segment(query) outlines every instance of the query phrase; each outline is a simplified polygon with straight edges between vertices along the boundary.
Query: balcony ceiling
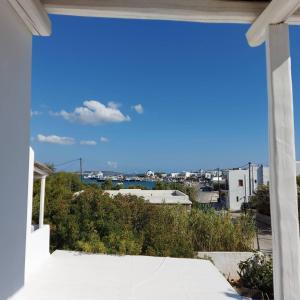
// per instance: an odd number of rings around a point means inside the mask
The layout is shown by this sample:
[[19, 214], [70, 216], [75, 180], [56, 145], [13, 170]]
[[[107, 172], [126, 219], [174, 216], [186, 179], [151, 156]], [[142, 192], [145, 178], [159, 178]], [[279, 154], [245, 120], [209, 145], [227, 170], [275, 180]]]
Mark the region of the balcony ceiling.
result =
[[[197, 22], [220, 23], [253, 23], [271, 1], [253, 0], [161, 0], [41, 0], [47, 12], [53, 14], [95, 17], [122, 18], [171, 20]], [[300, 11], [298, 10], [294, 15], [289, 18], [288, 23], [300, 23]]]

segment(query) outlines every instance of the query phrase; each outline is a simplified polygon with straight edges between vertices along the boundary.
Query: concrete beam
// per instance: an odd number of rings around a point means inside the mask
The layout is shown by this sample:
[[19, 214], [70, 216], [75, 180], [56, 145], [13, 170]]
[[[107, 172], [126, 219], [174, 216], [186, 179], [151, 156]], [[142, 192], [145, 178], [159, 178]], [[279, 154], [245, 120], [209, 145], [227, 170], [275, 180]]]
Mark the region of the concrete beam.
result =
[[268, 28], [268, 25], [273, 24], [277, 24], [282, 23], [288, 21], [289, 17], [293, 15], [293, 14], [300, 6], [300, 0], [273, 0], [256, 20], [246, 34], [249, 45], [254, 47], [261, 45], [265, 41]]
[[[262, 13], [269, 3], [260, 1], [242, 1], [230, 0], [226, 1], [214, 0], [159, 0], [101, 0], [41, 0], [47, 12], [53, 14], [94, 17], [120, 18], [170, 20], [195, 22], [218, 23], [253, 23], [258, 16]], [[298, 11], [288, 19], [288, 23], [293, 24], [300, 24], [300, 11]]]
[[52, 14], [57, 14], [94, 17], [125, 18], [140, 19], [149, 19], [170, 20], [200, 22], [223, 23], [251, 23], [264, 9], [268, 3], [260, 2], [230, 1], [210, 0], [159, 0], [109, 0], [42, 0], [46, 10]]
[[8, 0], [8, 1], [28, 28], [33, 35], [46, 36], [51, 35], [51, 23], [48, 17], [48, 14], [39, 0]]

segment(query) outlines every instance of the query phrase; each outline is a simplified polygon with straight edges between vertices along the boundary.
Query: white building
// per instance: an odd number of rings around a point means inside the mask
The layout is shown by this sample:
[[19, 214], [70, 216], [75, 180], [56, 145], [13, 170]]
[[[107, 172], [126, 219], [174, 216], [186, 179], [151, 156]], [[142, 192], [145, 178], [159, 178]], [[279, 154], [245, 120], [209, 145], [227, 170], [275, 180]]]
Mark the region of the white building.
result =
[[145, 175], [148, 177], [154, 177], [155, 175], [155, 173], [153, 171], [149, 170], [148, 170]]
[[180, 175], [180, 173], [176, 172], [172, 172], [174, 173], [170, 173], [170, 177], [174, 179], [179, 177]]
[[204, 177], [206, 178], [204, 179], [210, 180], [211, 179], [213, 175], [209, 172], [205, 172]]
[[249, 168], [245, 169], [236, 169], [228, 170], [224, 173], [226, 177], [228, 191], [227, 200], [227, 205], [226, 203], [227, 208], [233, 211], [240, 210], [243, 204], [248, 202], [250, 197], [258, 187], [258, 172], [259, 168], [252, 165], [249, 173]]
[[248, 170], [242, 170], [239, 169], [235, 170], [228, 170], [227, 176], [228, 194], [226, 204], [227, 208], [233, 211], [241, 210], [242, 204], [246, 202], [248, 202], [249, 191]]
[[[273, 237], [273, 246], [274, 286], [275, 300], [298, 300], [300, 293], [300, 248], [295, 159], [295, 148], [293, 98], [289, 33], [289, 24], [300, 24], [300, 0], [244, 1], [193, 0], [187, 1], [171, 0], [148, 1], [116, 0], [103, 1], [97, 0], [42, 0], [1, 0], [0, 5], [0, 153], [1, 178], [0, 183], [1, 198], [0, 205], [0, 299], [40, 300], [45, 299], [106, 299], [174, 299], [238, 299], [239, 297], [222, 276], [209, 262], [197, 260], [164, 259], [160, 258], [154, 262], [141, 257], [117, 258], [113, 259], [93, 256], [81, 256], [66, 252], [51, 255], [40, 270], [25, 281], [28, 264], [28, 247], [31, 239], [30, 212], [30, 201], [32, 185], [33, 164], [30, 164], [30, 113], [32, 54], [32, 35], [48, 37], [51, 33], [51, 23], [47, 13], [93, 17], [100, 17], [150, 19], [215, 23], [251, 23], [246, 35], [249, 45], [255, 47], [265, 43], [266, 49], [268, 92], [268, 111], [271, 212]], [[12, 177], [17, 184], [17, 188], [12, 188]], [[38, 242], [34, 245], [42, 248], [42, 242]], [[222, 55], [222, 50], [215, 52]], [[126, 265], [126, 260], [131, 262]]]
[[269, 185], [269, 180], [270, 182], [269, 175], [269, 167], [261, 165], [258, 168], [257, 172], [257, 176], [258, 184], [261, 185]]
[[220, 182], [218, 183], [224, 183], [225, 181], [225, 179], [221, 176], [214, 176], [211, 178], [211, 182], [216, 183]]
[[[268, 166], [266, 166], [260, 165], [258, 169], [258, 183], [259, 185], [263, 184], [265, 185], [269, 185], [270, 179], [270, 171]], [[296, 161], [296, 176], [300, 176], [300, 161]]]
[[124, 195], [132, 195], [143, 198], [148, 202], [152, 204], [157, 204], [178, 205], [182, 205], [189, 209], [191, 209], [192, 202], [189, 200], [189, 196], [180, 191], [176, 190], [151, 190], [131, 189], [122, 189], [118, 190], [106, 190], [105, 192], [109, 194], [110, 196], [114, 197], [119, 194]]
[[[253, 195], [259, 185], [269, 185], [270, 181], [270, 172], [268, 166], [258, 165], [260, 166], [251, 165], [251, 166], [249, 175], [249, 168], [245, 169], [239, 169], [229, 170], [226, 172], [228, 191], [227, 208], [231, 210], [239, 210], [242, 204], [249, 201], [249, 197]], [[300, 162], [296, 162], [296, 176], [300, 175]], [[248, 187], [250, 183], [250, 188]]]
[[180, 177], [184, 178], [185, 179], [190, 178], [193, 174], [193, 173], [186, 171], [184, 171], [180, 173]]

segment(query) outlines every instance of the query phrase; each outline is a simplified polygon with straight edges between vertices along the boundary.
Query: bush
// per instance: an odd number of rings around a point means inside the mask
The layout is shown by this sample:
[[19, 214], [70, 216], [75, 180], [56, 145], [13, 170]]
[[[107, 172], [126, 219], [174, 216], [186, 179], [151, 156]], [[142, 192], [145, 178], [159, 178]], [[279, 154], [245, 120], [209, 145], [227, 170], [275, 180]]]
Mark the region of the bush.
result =
[[263, 299], [273, 299], [273, 277], [272, 258], [265, 255], [261, 252], [255, 252], [254, 255], [245, 261], [240, 262], [238, 274], [240, 275], [241, 284], [245, 287], [259, 290]]
[[[270, 201], [269, 190], [269, 186], [264, 185], [260, 185], [254, 195], [251, 199], [251, 205], [254, 209], [255, 207], [259, 213], [270, 216]], [[298, 206], [299, 218], [300, 216], [300, 176], [298, 176], [297, 179], [298, 200]]]
[[255, 208], [256, 208], [259, 213], [270, 216], [270, 204], [269, 187], [265, 185], [260, 185], [254, 194], [251, 199], [251, 205]]
[[248, 251], [253, 249], [253, 241], [255, 234], [255, 227], [253, 219], [250, 215], [242, 215], [233, 222], [232, 221], [229, 213], [225, 211], [218, 213], [213, 209], [210, 209], [205, 212], [200, 210], [192, 210], [189, 218], [193, 244], [194, 249], [198, 251]]
[[[255, 232], [251, 217], [244, 216], [232, 222], [229, 214], [225, 212], [217, 213], [211, 209], [204, 211], [193, 209], [190, 213], [180, 205], [153, 205], [136, 196], [120, 194], [112, 198], [100, 188], [96, 186], [82, 185], [78, 176], [64, 173], [58, 173], [47, 178], [45, 206], [45, 222], [51, 225], [51, 249], [77, 250], [94, 253], [145, 255], [180, 257], [194, 257], [194, 253], [198, 251], [242, 251], [250, 249]], [[39, 192], [39, 184], [34, 185], [34, 200], [33, 221], [38, 222]], [[83, 189], [83, 193], [73, 194]]]

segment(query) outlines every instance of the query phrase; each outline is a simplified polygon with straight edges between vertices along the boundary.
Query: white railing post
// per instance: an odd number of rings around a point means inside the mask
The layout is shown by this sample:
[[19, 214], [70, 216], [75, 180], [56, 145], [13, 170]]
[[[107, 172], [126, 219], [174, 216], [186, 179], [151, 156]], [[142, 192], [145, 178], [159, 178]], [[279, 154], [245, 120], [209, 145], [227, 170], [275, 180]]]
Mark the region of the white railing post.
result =
[[40, 193], [40, 202], [39, 219], [39, 227], [40, 229], [43, 225], [44, 221], [44, 210], [45, 194], [45, 190], [46, 176], [44, 176], [41, 178]]
[[299, 227], [297, 203], [296, 169], [295, 158], [294, 118], [290, 52], [289, 49], [289, 33], [287, 24], [282, 23], [277, 25], [269, 25], [268, 29], [266, 49], [267, 59], [268, 84], [269, 102], [268, 110], [269, 118], [269, 153], [270, 175], [270, 189], [271, 209], [272, 227], [274, 290], [276, 300], [297, 300], [300, 296], [300, 254]]

